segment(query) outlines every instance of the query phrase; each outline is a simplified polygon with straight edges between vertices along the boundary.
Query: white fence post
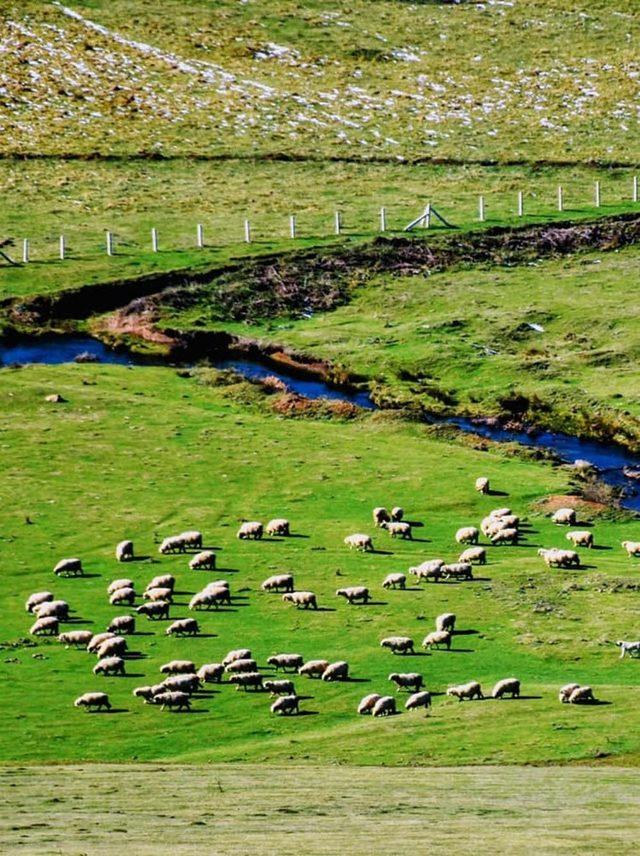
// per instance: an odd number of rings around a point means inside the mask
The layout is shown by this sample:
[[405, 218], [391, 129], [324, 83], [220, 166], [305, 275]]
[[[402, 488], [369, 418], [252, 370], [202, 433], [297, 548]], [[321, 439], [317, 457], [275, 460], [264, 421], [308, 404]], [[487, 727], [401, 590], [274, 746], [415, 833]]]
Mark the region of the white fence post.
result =
[[595, 207], [601, 207], [601, 192], [600, 181], [596, 179], [594, 187], [594, 195]]
[[429, 229], [431, 225], [431, 205], [432, 204], [428, 203], [425, 208], [424, 217], [424, 228]]
[[485, 222], [485, 200], [483, 195], [480, 195], [478, 199], [478, 218], [480, 222]]
[[291, 240], [296, 238], [296, 219], [295, 215], [290, 215], [289, 220], [289, 232]]
[[517, 209], [518, 217], [523, 217], [524, 213], [524, 207], [523, 192], [519, 190], [517, 200]]
[[203, 224], [197, 224], [196, 236], [197, 242], [197, 247], [201, 250], [204, 246], [204, 239]]
[[387, 227], [386, 212], [386, 208], [381, 206], [380, 211], [380, 231], [382, 232], [386, 231]]
[[25, 238], [23, 241], [23, 245], [22, 260], [24, 264], [29, 263], [30, 260], [29, 255], [29, 238]]
[[562, 185], [558, 185], [557, 192], [557, 205], [558, 211], [562, 212], [564, 209], [564, 194]]
[[65, 260], [65, 252], [66, 248], [64, 235], [60, 235], [59, 240], [59, 254], [60, 260]]
[[112, 256], [114, 253], [114, 247], [113, 236], [111, 232], [107, 230], [106, 233], [106, 251], [108, 256]]
[[251, 229], [249, 220], [245, 218], [244, 223], [244, 239], [246, 243], [251, 243]]
[[632, 201], [637, 204], [638, 201], [638, 177], [634, 175], [632, 185]]
[[151, 228], [151, 239], [152, 251], [157, 254], [158, 251], [158, 234], [156, 228]]
[[342, 225], [340, 212], [336, 210], [334, 217], [334, 231], [336, 235], [341, 235], [341, 229]]

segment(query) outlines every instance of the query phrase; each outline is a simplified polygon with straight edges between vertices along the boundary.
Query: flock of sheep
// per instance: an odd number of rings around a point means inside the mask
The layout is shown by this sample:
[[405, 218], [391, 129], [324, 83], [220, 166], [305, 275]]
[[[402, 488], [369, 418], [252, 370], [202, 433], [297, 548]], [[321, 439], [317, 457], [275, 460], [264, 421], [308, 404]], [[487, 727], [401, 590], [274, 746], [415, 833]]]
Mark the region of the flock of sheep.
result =
[[[65, 646], [81, 646], [97, 657], [93, 675], [111, 676], [126, 675], [127, 637], [136, 631], [136, 615], [171, 621], [164, 630], [167, 636], [192, 636], [201, 632], [197, 618], [170, 619], [176, 582], [173, 574], [159, 574], [149, 581], [134, 614], [116, 615], [103, 632], [95, 633], [89, 630], [60, 630], [60, 624], [69, 621], [70, 605], [47, 590], [30, 594], [24, 608], [36, 618], [29, 632], [34, 635], [56, 635]], [[190, 710], [192, 695], [206, 684], [227, 681], [238, 689], [269, 692], [274, 699], [269, 710], [275, 714], [299, 714], [299, 696], [292, 678], [270, 679], [265, 677], [248, 647], [229, 651], [220, 663], [204, 663], [199, 667], [191, 660], [172, 660], [160, 667], [162, 678], [155, 684], [134, 688], [133, 695], [164, 710]], [[457, 529], [454, 540], [464, 548], [455, 562], [432, 558], [407, 570], [420, 581], [473, 580], [473, 565], [485, 565], [487, 558], [486, 548], [478, 544], [481, 532], [493, 545], [516, 545], [521, 535], [521, 519], [508, 508], [497, 508], [482, 520], [479, 528], [468, 526]], [[328, 682], [349, 680], [349, 662], [314, 659], [307, 661], [298, 653], [281, 653], [268, 657], [265, 664], [270, 668]], [[203, 535], [197, 531], [189, 531], [165, 538], [159, 546], [160, 555], [195, 553], [187, 564], [191, 570], [215, 570], [215, 551], [203, 549]], [[296, 589], [293, 574], [281, 573], [266, 578], [261, 586], [264, 593], [281, 593], [282, 600], [299, 608], [319, 609], [315, 593]], [[406, 710], [431, 707], [432, 694], [424, 688], [423, 676], [416, 672], [392, 672], [387, 679], [399, 690], [411, 692], [404, 705]], [[228, 581], [220, 579], [210, 582], [190, 599], [189, 610], [196, 611], [230, 605], [232, 596]], [[404, 520], [403, 508], [373, 508], [373, 526], [386, 530], [392, 538], [412, 539], [412, 524]], [[265, 526], [256, 520], [242, 523], [236, 535], [241, 540], [260, 540], [265, 535], [286, 537], [290, 535], [290, 521], [276, 517]], [[436, 617], [435, 628], [423, 638], [422, 648], [452, 648], [457, 617], [451, 612]], [[395, 695], [368, 693], [358, 704], [356, 713], [376, 717], [398, 713]], [[110, 605], [134, 608], [137, 595], [134, 580], [124, 577], [111, 581], [106, 592]], [[580, 560], [576, 550], [539, 549], [539, 553], [549, 567], [580, 567]], [[560, 702], [576, 704], [596, 701], [591, 687], [571, 683], [559, 689]], [[447, 688], [446, 695], [463, 701], [484, 698], [480, 683], [474, 680]], [[380, 646], [395, 655], [415, 654], [413, 638], [397, 635], [381, 639]], [[335, 594], [351, 605], [368, 603], [372, 598], [368, 587], [361, 585], [340, 587]], [[112, 708], [106, 692], [86, 692], [75, 700], [75, 707], [98, 710]], [[493, 699], [520, 698], [520, 680], [511, 677], [499, 680], [490, 692]], [[52, 569], [56, 576], [75, 577], [84, 573], [80, 558], [65, 558]], [[343, 540], [350, 549], [373, 551], [373, 538], [367, 534], [354, 533]], [[590, 530], [571, 530], [565, 537], [576, 547], [593, 548], [594, 539]], [[387, 575], [381, 584], [384, 589], [406, 588], [407, 575], [396, 571]], [[134, 560], [134, 543], [128, 540], [119, 543], [114, 552], [119, 563]], [[576, 525], [576, 510], [562, 507], [551, 518], [558, 525]], [[640, 657], [640, 641], [619, 641], [621, 656]], [[640, 542], [624, 541], [622, 546], [629, 556], [640, 557]], [[490, 492], [487, 478], [476, 480], [476, 491]]]

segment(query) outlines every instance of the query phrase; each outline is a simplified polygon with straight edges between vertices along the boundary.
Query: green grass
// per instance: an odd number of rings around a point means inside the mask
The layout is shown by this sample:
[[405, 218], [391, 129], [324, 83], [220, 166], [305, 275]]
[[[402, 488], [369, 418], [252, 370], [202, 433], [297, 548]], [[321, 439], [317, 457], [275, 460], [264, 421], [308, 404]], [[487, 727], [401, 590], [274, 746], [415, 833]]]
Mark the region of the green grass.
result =
[[384, 852], [390, 847], [423, 852], [428, 841], [429, 853], [447, 854], [462, 841], [473, 840], [474, 853], [487, 854], [502, 844], [515, 854], [530, 853], [534, 839], [536, 852], [547, 854], [579, 854], [588, 851], [611, 854], [633, 853], [638, 805], [635, 770], [591, 768], [573, 770], [521, 768], [391, 770], [387, 768], [269, 767], [255, 765], [217, 766], [84, 765], [67, 767], [0, 768], [0, 780], [5, 798], [0, 809], [0, 836], [11, 853], [98, 852], [102, 854], [120, 853], [126, 847], [138, 854], [156, 854], [170, 839], [172, 851], [181, 854], [206, 851], [237, 855], [249, 852], [333, 854], [364, 854]]
[[[638, 536], [638, 522], [599, 516], [593, 531], [601, 548], [584, 557], [588, 569], [574, 573], [548, 572], [536, 554], [537, 545], [565, 545], [564, 532], [531, 509], [536, 499], [566, 491], [568, 473], [500, 451], [437, 440], [426, 427], [371, 414], [353, 422], [280, 419], [266, 409], [269, 399], [243, 385], [212, 389], [166, 369], [74, 366], [1, 371], [0, 439], [5, 453], [0, 498], [3, 640], [0, 680], [18, 690], [0, 710], [0, 761], [158, 760], [397, 764], [471, 764], [573, 761], [603, 756], [636, 762], [640, 746], [635, 723], [640, 684], [637, 662], [619, 661], [611, 640], [635, 635], [636, 566], [625, 557], [618, 542]], [[188, 527], [202, 528], [208, 543], [220, 547], [216, 577], [227, 577], [237, 598], [233, 610], [201, 615], [204, 635], [194, 639], [168, 639], [162, 623], [141, 622], [130, 647], [144, 655], [128, 662], [129, 678], [99, 679], [92, 676], [93, 657], [42, 639], [33, 647], [23, 646], [30, 621], [22, 606], [28, 593], [50, 587], [71, 603], [79, 627], [102, 628], [118, 610], [107, 605], [106, 586], [116, 576], [132, 574], [139, 587], [159, 571], [177, 572], [179, 594], [173, 616], [188, 614], [184, 603], [212, 575], [187, 571], [184, 557], [158, 558], [155, 538]], [[297, 650], [306, 657], [348, 658], [355, 681], [344, 685], [297, 681], [308, 716], [272, 718], [265, 695], [237, 692], [226, 684], [198, 698], [191, 715], [166, 714], [131, 697], [133, 686], [154, 681], [161, 663], [178, 655], [202, 662], [217, 661], [230, 648], [247, 645], [261, 662], [278, 650]], [[383, 577], [431, 556], [456, 557], [453, 534], [459, 525], [478, 521], [493, 506], [506, 503], [532, 522], [523, 547], [490, 549], [490, 561], [473, 584], [427, 586], [423, 591], [383, 591]], [[514, 674], [523, 681], [523, 700], [459, 704], [438, 694], [430, 716], [405, 714], [382, 721], [356, 716], [355, 707], [365, 692], [388, 690], [387, 673], [400, 669], [422, 671], [428, 689], [441, 694], [449, 684], [476, 677], [488, 691], [495, 680]], [[423, 521], [414, 543], [397, 543], [376, 532], [377, 554], [363, 556], [346, 551], [341, 539], [351, 531], [369, 531], [372, 506], [402, 503], [409, 519]], [[418, 643], [444, 610], [457, 612], [459, 629], [477, 632], [456, 637], [454, 651], [398, 659], [377, 645], [388, 633], [409, 633]], [[298, 587], [314, 590], [324, 611], [298, 612], [259, 590], [260, 581], [276, 571], [294, 571]], [[248, 543], [234, 539], [238, 518], [263, 519], [288, 515], [299, 538]], [[558, 705], [557, 687], [570, 680], [591, 684], [607, 705], [579, 708]], [[118, 713], [94, 716], [74, 709], [71, 702], [83, 691], [106, 688]], [[351, 609], [333, 595], [339, 585], [368, 583], [380, 605]], [[84, 579], [58, 580], [50, 572], [57, 559], [71, 554], [83, 557], [88, 574]], [[150, 560], [122, 567], [113, 560], [114, 544], [129, 536]], [[483, 473], [508, 496], [482, 497], [473, 491], [473, 479]], [[65, 405], [46, 405], [43, 397], [56, 390], [69, 400]]]

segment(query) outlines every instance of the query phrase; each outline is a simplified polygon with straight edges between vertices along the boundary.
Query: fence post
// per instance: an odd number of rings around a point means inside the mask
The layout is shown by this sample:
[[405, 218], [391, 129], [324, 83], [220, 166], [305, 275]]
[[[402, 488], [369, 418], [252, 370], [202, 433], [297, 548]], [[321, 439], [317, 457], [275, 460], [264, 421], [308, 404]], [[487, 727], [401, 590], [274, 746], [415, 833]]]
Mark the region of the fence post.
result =
[[634, 175], [632, 186], [632, 201], [637, 204], [638, 201], [638, 177]]
[[558, 211], [562, 212], [564, 209], [564, 196], [563, 189], [562, 185], [558, 185], [557, 192], [557, 205]]
[[432, 204], [428, 203], [425, 208], [424, 217], [424, 227], [428, 229], [431, 225], [431, 205]]
[[342, 223], [341, 222], [341, 216], [339, 211], [336, 211], [334, 217], [334, 230], [336, 235], [340, 235]]
[[156, 228], [151, 228], [151, 239], [152, 251], [157, 254], [158, 251], [158, 234]]
[[380, 231], [382, 232], [386, 231], [387, 226], [386, 215], [386, 208], [381, 206], [380, 211]]
[[480, 195], [478, 199], [478, 218], [480, 222], [485, 222], [485, 200], [483, 195]]
[[245, 218], [244, 223], [244, 239], [246, 243], [251, 243], [251, 229], [249, 220]]
[[196, 236], [197, 242], [197, 247], [201, 250], [204, 246], [204, 239], [203, 224], [197, 224]]
[[594, 187], [594, 195], [595, 207], [601, 207], [601, 194], [600, 181], [596, 179]]
[[25, 238], [23, 241], [23, 246], [22, 259], [25, 264], [29, 263], [29, 238]]
[[64, 235], [60, 235], [59, 240], [59, 254], [60, 260], [65, 260], [65, 250], [66, 248]]
[[289, 232], [291, 240], [296, 238], [296, 219], [295, 215], [290, 215], [289, 220]]
[[108, 256], [112, 256], [114, 253], [114, 247], [113, 236], [111, 232], [107, 230], [106, 233], [106, 251]]
[[517, 199], [518, 213], [518, 217], [523, 217], [524, 213], [524, 207], [523, 192], [519, 190]]

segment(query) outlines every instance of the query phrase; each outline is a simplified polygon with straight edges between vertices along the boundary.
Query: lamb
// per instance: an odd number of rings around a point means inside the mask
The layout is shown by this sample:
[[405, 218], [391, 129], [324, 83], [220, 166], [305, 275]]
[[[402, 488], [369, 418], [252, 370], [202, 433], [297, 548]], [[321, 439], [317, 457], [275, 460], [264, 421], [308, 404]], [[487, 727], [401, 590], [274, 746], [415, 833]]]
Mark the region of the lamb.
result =
[[298, 669], [298, 674], [303, 675], [313, 678], [313, 677], [320, 678], [329, 666], [329, 661], [320, 659], [310, 660]]
[[424, 562], [417, 566], [409, 568], [409, 572], [417, 577], [418, 581], [427, 580], [431, 579], [437, 582], [441, 576], [441, 570], [445, 563], [443, 559], [432, 559]]
[[267, 659], [267, 664], [275, 667], [276, 671], [281, 669], [285, 672], [288, 670], [295, 671], [303, 665], [304, 659], [302, 655], [295, 653], [284, 653], [271, 656]]
[[473, 575], [472, 564], [465, 562], [460, 562], [456, 563], [446, 564], [441, 569], [443, 579], [449, 579], [453, 578], [471, 580], [473, 579]]
[[184, 692], [190, 695], [198, 690], [200, 686], [200, 681], [198, 677], [195, 673], [187, 673], [171, 675], [162, 682], [163, 690]]
[[118, 616], [112, 619], [108, 626], [108, 631], [112, 631], [121, 634], [131, 634], [135, 633], [135, 617], [128, 615], [121, 615], [123, 616]]
[[395, 589], [397, 587], [403, 590], [406, 588], [406, 575], [402, 573], [390, 573], [385, 578], [382, 583], [383, 588], [388, 589], [390, 588]]
[[284, 715], [298, 714], [299, 710], [299, 697], [295, 695], [286, 695], [278, 698], [274, 701], [270, 708], [271, 713], [275, 714], [276, 713]]
[[514, 545], [518, 543], [519, 533], [517, 529], [511, 528], [504, 528], [491, 535], [490, 539], [492, 544], [498, 546], [496, 545], [510, 544]]
[[452, 613], [443, 613], [436, 617], [435, 622], [436, 630], [441, 631], [449, 631], [451, 634], [455, 631], [456, 615]]
[[161, 711], [167, 708], [181, 710], [191, 710], [191, 704], [190, 696], [184, 692], [176, 691], [170, 691], [157, 694], [153, 699], [153, 703], [161, 705]]
[[294, 604], [298, 608], [302, 607], [307, 610], [311, 606], [314, 610], [318, 609], [316, 596], [314, 593], [306, 591], [293, 591], [295, 592], [285, 593], [282, 597], [282, 601]]
[[472, 563], [476, 562], [480, 565], [485, 565], [487, 558], [486, 549], [481, 546], [474, 546], [465, 550], [459, 555], [458, 562], [461, 563]]
[[443, 644], [449, 651], [451, 648], [452, 640], [452, 636], [450, 632], [446, 630], [436, 630], [428, 634], [424, 639], [422, 644], [422, 648], [429, 649], [434, 646], [438, 648]]
[[30, 635], [57, 635], [59, 630], [59, 621], [57, 617], [52, 616], [48, 617], [39, 618], [31, 627], [29, 631]]
[[90, 653], [95, 653], [103, 642], [108, 639], [114, 638], [116, 634], [110, 631], [93, 634], [91, 638], [87, 645], [87, 651]]
[[169, 536], [162, 541], [158, 549], [159, 553], [164, 555], [178, 553], [186, 553], [186, 544], [181, 536]]
[[84, 707], [87, 711], [91, 709], [95, 709], [99, 710], [105, 708], [109, 711], [112, 707], [107, 694], [100, 692], [87, 692], [77, 698], [74, 703], [74, 706], [79, 708]]
[[107, 589], [107, 594], [111, 595], [120, 589], [125, 588], [136, 588], [133, 580], [126, 578], [120, 578], [112, 581], [109, 585]]
[[480, 699], [484, 698], [480, 683], [476, 681], [472, 681], [465, 684], [449, 687], [445, 693], [449, 696], [456, 697], [461, 702], [465, 700]]
[[179, 534], [178, 538], [181, 539], [186, 549], [193, 549], [202, 550], [203, 542], [203, 536], [201, 532], [193, 530], [195, 531], [187, 531]]
[[287, 679], [282, 680], [272, 680], [264, 681], [263, 686], [265, 690], [269, 692], [272, 696], [283, 695], [296, 695], [293, 681]]
[[585, 530], [575, 530], [566, 533], [566, 539], [570, 541], [575, 547], [583, 547], [592, 549], [594, 545], [594, 537], [592, 532]]
[[483, 494], [488, 494], [490, 489], [490, 485], [488, 477], [478, 477], [475, 482], [475, 490]]
[[33, 612], [38, 618], [55, 617], [62, 621], [68, 621], [69, 617], [69, 605], [66, 601], [60, 600], [54, 600], [50, 601], [44, 602], [35, 606]]
[[621, 543], [621, 545], [626, 552], [629, 558], [636, 557], [640, 557], [640, 542], [626, 540]]
[[363, 715], [371, 714], [373, 708], [377, 701], [381, 698], [380, 694], [374, 693], [365, 696], [360, 702], [357, 709], [358, 714]]
[[102, 642], [95, 653], [99, 659], [104, 659], [113, 656], [123, 656], [127, 649], [127, 643], [125, 639], [118, 636], [114, 636]]
[[621, 640], [615, 642], [615, 645], [621, 649], [620, 658], [624, 658], [625, 654], [629, 654], [630, 657], [640, 657], [640, 641], [628, 642]]
[[145, 603], [136, 608], [136, 613], [145, 615], [152, 620], [163, 618], [168, 619], [170, 604], [165, 601], [157, 601], [149, 603]]
[[400, 506], [392, 508], [391, 513], [391, 521], [398, 522], [402, 520], [404, 516], [404, 509]]
[[203, 664], [197, 672], [197, 676], [202, 683], [220, 683], [224, 672], [224, 667], [222, 663], [212, 663], [208, 664]]
[[56, 576], [83, 576], [83, 569], [81, 560], [77, 558], [67, 558], [59, 561], [54, 567], [53, 572]]
[[390, 696], [382, 696], [374, 704], [371, 712], [373, 717], [387, 716], [396, 714], [396, 701], [394, 697]]
[[59, 642], [67, 646], [74, 645], [82, 645], [84, 648], [91, 639], [93, 635], [91, 631], [85, 630], [74, 630], [59, 634], [58, 639]]
[[228, 653], [222, 661], [223, 666], [225, 666], [229, 663], [235, 660], [242, 659], [247, 659], [251, 658], [251, 649], [235, 649], [228, 652]]
[[261, 585], [262, 591], [274, 591], [278, 592], [282, 589], [286, 592], [294, 592], [294, 577], [290, 574], [278, 574], [267, 578]]
[[151, 601], [166, 601], [172, 604], [173, 600], [173, 589], [169, 588], [159, 587], [150, 588], [148, 586], [143, 595], [143, 599]]
[[225, 666], [226, 673], [256, 672], [258, 667], [256, 661], [253, 659], [239, 659], [233, 661]]
[[575, 683], [570, 683], [560, 688], [558, 698], [561, 703], [568, 703], [570, 697], [574, 690], [579, 689], [579, 684]]
[[463, 527], [457, 530], [455, 537], [456, 542], [460, 544], [477, 544], [480, 535], [479, 531], [476, 527], [469, 526]]
[[392, 673], [388, 676], [388, 680], [394, 682], [399, 689], [409, 689], [413, 688], [414, 692], [419, 691], [423, 685], [423, 677], [418, 673]]
[[574, 525], [576, 522], [576, 511], [571, 508], [559, 508], [552, 516], [552, 522], [559, 525]]
[[28, 612], [33, 613], [35, 607], [42, 603], [54, 600], [54, 594], [48, 591], [34, 592], [30, 595], [25, 604], [25, 610]]
[[407, 522], [393, 521], [395, 522], [383, 523], [380, 527], [386, 529], [393, 538], [399, 537], [404, 540], [412, 540], [412, 532], [411, 525]]
[[232, 674], [229, 679], [229, 682], [236, 685], [236, 690], [238, 690], [242, 687], [245, 691], [251, 688], [257, 691], [258, 690], [263, 688], [263, 678], [262, 674], [256, 672], [254, 673], [244, 673]]
[[150, 590], [156, 588], [168, 588], [173, 591], [175, 587], [175, 578], [172, 574], [156, 575], [148, 584], [145, 590]]
[[405, 703], [405, 709], [410, 710], [417, 709], [422, 707], [428, 709], [431, 705], [431, 694], [427, 691], [420, 691], [412, 694]]
[[322, 674], [321, 679], [326, 682], [332, 682], [338, 680], [347, 680], [349, 673], [349, 664], [345, 661], [337, 661], [330, 664]]
[[173, 635], [189, 635], [193, 636], [198, 634], [199, 630], [198, 622], [194, 618], [177, 619], [165, 629], [165, 634], [170, 636]]
[[111, 656], [99, 660], [93, 669], [93, 672], [96, 676], [102, 674], [106, 676], [113, 675], [125, 675], [125, 660], [118, 656]]
[[568, 699], [568, 703], [573, 704], [582, 704], [595, 702], [595, 700], [592, 688], [588, 686], [579, 686], [572, 691]]
[[380, 527], [384, 523], [390, 522], [391, 518], [386, 508], [382, 507], [377, 507], [373, 509], [373, 519], [375, 527]]
[[192, 661], [184, 660], [172, 660], [160, 666], [160, 672], [163, 674], [174, 674], [195, 673], [196, 669], [195, 665]]
[[352, 586], [336, 590], [336, 596], [340, 596], [345, 598], [349, 604], [353, 604], [359, 601], [360, 602], [366, 604], [370, 601], [370, 596], [368, 588], [364, 586]]
[[216, 555], [214, 551], [210, 550], [206, 550], [196, 554], [189, 562], [189, 568], [192, 570], [211, 570], [215, 569], [216, 563]]
[[493, 688], [491, 695], [495, 699], [502, 699], [506, 694], [510, 694], [512, 698], [519, 698], [520, 694], [520, 681], [515, 678], [509, 678], [498, 681]]
[[134, 557], [134, 548], [133, 541], [129, 540], [123, 540], [117, 544], [115, 552], [116, 560], [119, 562], [131, 561]]
[[263, 536], [263, 526], [261, 522], [255, 521], [247, 521], [242, 523], [237, 533], [237, 538], [243, 540], [260, 540]]
[[364, 552], [372, 552], [374, 548], [372, 539], [369, 535], [361, 533], [355, 533], [344, 538], [344, 544], [348, 546], [349, 548]]
[[133, 605], [136, 596], [133, 588], [119, 588], [110, 596], [109, 601], [111, 605], [117, 605], [126, 604], [130, 606]]
[[290, 534], [290, 524], [289, 520], [282, 518], [278, 518], [268, 521], [266, 528], [266, 534], [272, 536], [279, 536], [288, 537]]
[[394, 654], [405, 654], [410, 653], [414, 654], [414, 643], [412, 639], [408, 637], [398, 636], [384, 638], [380, 643], [380, 646], [389, 649]]

